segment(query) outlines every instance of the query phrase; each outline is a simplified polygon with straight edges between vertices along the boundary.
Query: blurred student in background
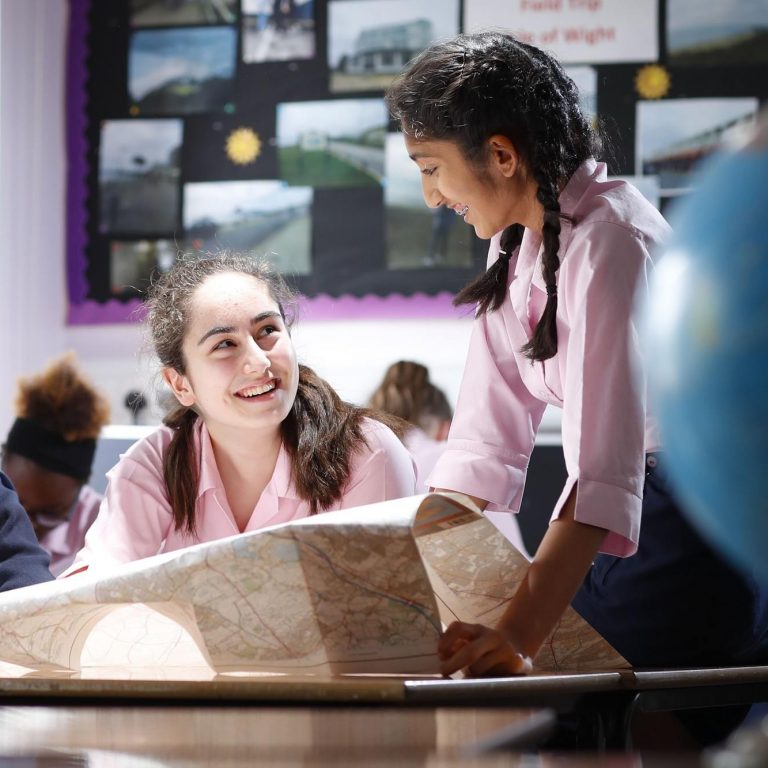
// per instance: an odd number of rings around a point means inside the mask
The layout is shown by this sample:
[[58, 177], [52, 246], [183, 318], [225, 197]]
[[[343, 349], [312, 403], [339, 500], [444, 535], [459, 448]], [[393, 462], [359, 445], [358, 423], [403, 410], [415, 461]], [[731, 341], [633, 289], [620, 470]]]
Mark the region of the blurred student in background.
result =
[[78, 370], [73, 355], [67, 355], [53, 361], [42, 373], [20, 380], [16, 403], [16, 417], [3, 447], [2, 468], [11, 480], [28, 515], [40, 543], [51, 556], [50, 570], [55, 576], [67, 568], [83, 544], [86, 532], [96, 517], [102, 497], [88, 485], [97, 439], [101, 429], [109, 420], [109, 403]]
[[[407, 422], [410, 426], [404, 437], [405, 444], [411, 453], [416, 465], [417, 493], [427, 493], [430, 489], [429, 476], [445, 447], [453, 416], [453, 411], [444, 392], [431, 381], [427, 367], [417, 362], [401, 360], [389, 366], [381, 382], [369, 399], [369, 408], [390, 413]], [[528, 557], [516, 517], [510, 513], [487, 511], [486, 515], [503, 534], [515, 545], [517, 549]]]
[[381, 382], [370, 398], [369, 407], [392, 414], [406, 421], [410, 426], [404, 436], [404, 442], [414, 458], [417, 470], [417, 492], [428, 492], [427, 478], [443, 450], [453, 416], [451, 407], [443, 391], [430, 381], [428, 369], [424, 365], [410, 361], [399, 361], [389, 366]]

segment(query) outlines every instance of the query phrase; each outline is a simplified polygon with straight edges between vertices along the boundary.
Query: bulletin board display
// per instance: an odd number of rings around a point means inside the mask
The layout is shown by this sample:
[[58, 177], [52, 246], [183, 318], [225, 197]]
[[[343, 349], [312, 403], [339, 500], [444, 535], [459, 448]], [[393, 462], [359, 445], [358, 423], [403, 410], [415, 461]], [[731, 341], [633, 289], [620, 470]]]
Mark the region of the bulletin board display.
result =
[[168, 269], [179, 252], [245, 251], [269, 258], [302, 295], [303, 315], [313, 319], [457, 316], [451, 296], [484, 268], [487, 247], [453, 210], [425, 206], [418, 171], [407, 155], [401, 135], [388, 116], [382, 94], [410, 57], [435, 40], [478, 29], [505, 29], [558, 55], [579, 87], [583, 108], [601, 126], [611, 150], [606, 157], [610, 174], [627, 176], [663, 211], [695, 184], [695, 166], [723, 140], [751, 123], [768, 95], [768, 20], [750, 0], [705, 5], [694, 0], [546, 0], [197, 0], [70, 0], [67, 82], [68, 197], [67, 226], [68, 321], [72, 324], [131, 322], [141, 315], [141, 300], [153, 274]]

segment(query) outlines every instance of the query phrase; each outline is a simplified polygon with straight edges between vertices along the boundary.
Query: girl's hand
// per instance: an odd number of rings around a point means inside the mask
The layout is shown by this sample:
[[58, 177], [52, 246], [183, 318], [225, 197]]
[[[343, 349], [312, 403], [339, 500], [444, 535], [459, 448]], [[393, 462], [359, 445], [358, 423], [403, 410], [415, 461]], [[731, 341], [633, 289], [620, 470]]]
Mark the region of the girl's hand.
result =
[[503, 676], [527, 674], [532, 670], [532, 662], [530, 658], [517, 651], [500, 631], [478, 624], [469, 624], [461, 622], [453, 622], [446, 630], [438, 644], [438, 656], [441, 662], [441, 673], [446, 676], [463, 669], [468, 676]]

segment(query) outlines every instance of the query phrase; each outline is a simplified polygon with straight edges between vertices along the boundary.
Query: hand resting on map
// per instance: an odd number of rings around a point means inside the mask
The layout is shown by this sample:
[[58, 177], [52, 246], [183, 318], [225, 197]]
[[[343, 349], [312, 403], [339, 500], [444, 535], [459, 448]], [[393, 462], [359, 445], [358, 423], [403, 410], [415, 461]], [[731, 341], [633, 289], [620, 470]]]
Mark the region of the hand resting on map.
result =
[[479, 624], [472, 624], [461, 622], [452, 622], [445, 631], [438, 644], [438, 656], [440, 660], [442, 673], [446, 676], [463, 669], [467, 676], [504, 676], [528, 674], [532, 669], [532, 662], [530, 658], [519, 652], [501, 631]]

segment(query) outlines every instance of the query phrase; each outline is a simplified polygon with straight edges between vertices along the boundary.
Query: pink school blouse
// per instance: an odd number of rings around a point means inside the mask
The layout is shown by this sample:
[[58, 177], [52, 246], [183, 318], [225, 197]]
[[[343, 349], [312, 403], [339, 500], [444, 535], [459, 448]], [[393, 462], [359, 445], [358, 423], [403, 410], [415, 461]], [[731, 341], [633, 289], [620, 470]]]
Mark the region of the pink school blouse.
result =
[[102, 497], [99, 493], [89, 486], [82, 486], [74, 510], [68, 522], [63, 523], [46, 534], [40, 542], [41, 546], [50, 553], [50, 571], [54, 576], [58, 576], [70, 566], [78, 552], [83, 546], [86, 533], [97, 517]]
[[[562, 440], [568, 478], [551, 517], [556, 519], [573, 488], [577, 486], [575, 520], [608, 530], [601, 551], [620, 556], [632, 555], [637, 549], [644, 478], [644, 453], [659, 448], [655, 425], [646, 405], [646, 387], [633, 312], [636, 292], [646, 290], [652, 253], [671, 231], [662, 216], [635, 188], [621, 180], [607, 180], [605, 165], [588, 159], [572, 177], [559, 197], [562, 213], [571, 219], [562, 219], [557, 317], [558, 353], [546, 362], [532, 362], [519, 351], [529, 340], [547, 300], [540, 267], [541, 237], [527, 228], [520, 246], [510, 260], [508, 294], [500, 309], [475, 319], [456, 410], [445, 451], [428, 479], [430, 485], [464, 492], [489, 501], [489, 510], [519, 511], [529, 458], [544, 409], [548, 403], [562, 408]], [[489, 266], [498, 258], [500, 233], [490, 241]]]
[[[207, 427], [198, 419], [195, 435], [196, 453], [199, 457], [200, 475], [197, 498], [197, 536], [176, 530], [163, 476], [162, 460], [173, 433], [169, 427], [163, 427], [134, 444], [108, 474], [108, 484], [98, 517], [86, 536], [85, 545], [64, 577], [87, 567], [100, 569], [240, 533], [224, 493]], [[347, 508], [415, 494], [414, 464], [405, 447], [389, 428], [374, 420], [364, 419], [363, 432], [368, 446], [354, 456], [349, 481], [343, 496], [331, 509]], [[286, 450], [281, 448], [272, 478], [262, 493], [245, 530], [250, 531], [308, 516], [309, 504], [297, 496], [291, 477], [291, 460]]]

